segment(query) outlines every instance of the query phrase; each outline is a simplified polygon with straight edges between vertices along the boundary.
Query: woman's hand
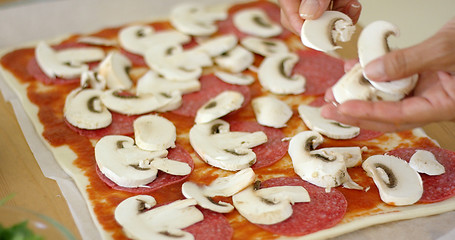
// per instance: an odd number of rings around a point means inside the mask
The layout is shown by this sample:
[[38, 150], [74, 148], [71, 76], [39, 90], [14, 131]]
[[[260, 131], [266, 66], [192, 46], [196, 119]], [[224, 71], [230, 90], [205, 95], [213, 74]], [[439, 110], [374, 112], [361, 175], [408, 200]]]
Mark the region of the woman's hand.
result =
[[[388, 132], [397, 131], [419, 127], [432, 122], [455, 120], [455, 17], [446, 24], [432, 37], [417, 45], [407, 48], [394, 51], [375, 60], [365, 66], [364, 73], [371, 79], [377, 81], [388, 81], [405, 77], [415, 74], [419, 74], [419, 80], [411, 96], [397, 102], [373, 102], [353, 100], [338, 105], [328, 104], [323, 106], [322, 113], [324, 117], [336, 120], [346, 124], [354, 125], [364, 128]], [[326, 92], [326, 100], [334, 102], [331, 90]], [[352, 62], [347, 63], [346, 67], [352, 66]]]
[[361, 4], [356, 0], [332, 0], [334, 1], [326, 0], [278, 0], [279, 4], [281, 8], [281, 21], [282, 25], [299, 36], [304, 19], [317, 19], [322, 15], [324, 11], [329, 10], [333, 10], [342, 12], [346, 14], [356, 23], [360, 15], [361, 9]]

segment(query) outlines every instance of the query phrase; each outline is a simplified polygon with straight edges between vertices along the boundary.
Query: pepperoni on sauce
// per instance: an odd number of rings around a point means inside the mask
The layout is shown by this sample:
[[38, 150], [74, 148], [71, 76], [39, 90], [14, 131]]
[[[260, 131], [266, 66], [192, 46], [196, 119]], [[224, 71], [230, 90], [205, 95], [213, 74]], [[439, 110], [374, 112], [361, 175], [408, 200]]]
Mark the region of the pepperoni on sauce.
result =
[[[249, 35], [238, 30], [235, 26], [233, 22], [233, 18], [234, 14], [241, 10], [252, 8], [259, 8], [263, 10], [268, 16], [271, 20], [278, 24], [280, 23], [280, 8], [275, 4], [271, 2], [267, 1], [257, 1], [253, 2], [238, 4], [231, 7], [228, 11], [228, 19], [218, 22], [218, 33], [216, 33], [220, 35], [229, 34], [234, 34], [240, 39], [241, 39]], [[277, 38], [285, 39], [291, 35], [292, 33], [283, 27], [283, 31]]]
[[299, 60], [294, 67], [293, 74], [298, 74], [303, 75], [306, 79], [306, 91], [302, 94], [309, 95], [319, 95], [324, 94], [326, 90], [334, 85], [344, 74], [344, 61], [330, 56], [322, 52], [310, 49], [305, 50], [300, 50], [296, 52], [299, 57]]
[[440, 164], [444, 166], [446, 171], [443, 175], [432, 176], [425, 174], [420, 173], [423, 183], [424, 192], [419, 202], [422, 203], [430, 203], [442, 201], [450, 198], [455, 196], [455, 152], [437, 147], [426, 147], [424, 148], [401, 148], [393, 150], [387, 153], [387, 154], [395, 156], [400, 158], [406, 161], [409, 161], [411, 157], [415, 152], [417, 150], [426, 150], [432, 152]]
[[253, 121], [230, 121], [230, 130], [233, 131], [254, 132], [259, 131], [263, 131], [267, 136], [268, 141], [265, 143], [255, 147], [252, 149], [256, 156], [256, 163], [251, 167], [254, 169], [258, 169], [269, 166], [273, 164], [281, 159], [286, 155], [289, 143], [288, 141], [281, 141], [285, 136], [281, 130], [269, 127], [261, 126], [257, 122]]
[[181, 115], [191, 117], [195, 117], [197, 112], [199, 108], [212, 98], [224, 91], [231, 90], [240, 92], [244, 97], [244, 101], [242, 107], [246, 106], [250, 102], [251, 96], [250, 90], [247, 86], [233, 85], [226, 83], [219, 79], [215, 75], [211, 74], [209, 75], [205, 75], [200, 78], [201, 87], [200, 91], [195, 92], [183, 95], [182, 98], [182, 106], [171, 112]]
[[[148, 194], [167, 186], [174, 184], [180, 183], [186, 180], [189, 175], [179, 176], [168, 174], [164, 172], [159, 171], [156, 179], [152, 182], [146, 185], [146, 187], [131, 188], [127, 188], [119, 186], [115, 183], [106, 177], [97, 166], [97, 173], [101, 180], [113, 189], [123, 191], [139, 194]], [[194, 163], [189, 153], [181, 146], [178, 145], [174, 148], [170, 149], [167, 158], [173, 160], [188, 163], [193, 171], [194, 167]]]
[[108, 126], [104, 128], [100, 129], [92, 130], [82, 129], [74, 126], [65, 120], [65, 122], [69, 128], [76, 132], [80, 135], [85, 136], [90, 138], [94, 138], [98, 139], [104, 136], [109, 135], [130, 135], [134, 134], [134, 130], [133, 125], [134, 121], [140, 116], [138, 115], [132, 115], [130, 116], [114, 112], [111, 112], [112, 116], [112, 123]]
[[221, 240], [227, 240], [232, 239], [233, 233], [234, 231], [230, 225], [226, 218], [223, 214], [214, 212], [206, 209], [198, 208], [204, 214], [204, 220], [194, 224], [182, 230], [189, 232], [195, 237], [195, 240], [210, 240], [214, 239]]
[[303, 186], [309, 193], [311, 201], [304, 203], [295, 203], [293, 206], [293, 213], [291, 217], [280, 223], [268, 225], [257, 224], [259, 227], [276, 234], [288, 236], [300, 236], [305, 235], [332, 227], [341, 221], [345, 214], [347, 209], [347, 201], [341, 192], [332, 188], [330, 192], [327, 193], [324, 188], [321, 188], [311, 184], [298, 178], [289, 178], [284, 177], [265, 180], [261, 185], [262, 188], [278, 186]]

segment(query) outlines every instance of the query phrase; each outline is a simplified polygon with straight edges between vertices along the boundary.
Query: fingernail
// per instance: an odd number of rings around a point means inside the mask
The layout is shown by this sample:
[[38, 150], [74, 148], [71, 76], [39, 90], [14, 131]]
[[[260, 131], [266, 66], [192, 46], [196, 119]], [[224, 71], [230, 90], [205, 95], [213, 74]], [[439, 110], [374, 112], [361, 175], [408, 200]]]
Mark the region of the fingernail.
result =
[[363, 71], [366, 77], [371, 80], [387, 80], [387, 77], [385, 73], [384, 64], [379, 59], [371, 62], [366, 65]]
[[349, 6], [347, 10], [347, 14], [350, 16], [357, 16], [361, 10], [361, 4], [359, 2], [355, 1], [353, 2], [349, 5]]
[[315, 0], [306, 0], [302, 2], [299, 9], [299, 13], [302, 18], [312, 18], [319, 9], [319, 1]]

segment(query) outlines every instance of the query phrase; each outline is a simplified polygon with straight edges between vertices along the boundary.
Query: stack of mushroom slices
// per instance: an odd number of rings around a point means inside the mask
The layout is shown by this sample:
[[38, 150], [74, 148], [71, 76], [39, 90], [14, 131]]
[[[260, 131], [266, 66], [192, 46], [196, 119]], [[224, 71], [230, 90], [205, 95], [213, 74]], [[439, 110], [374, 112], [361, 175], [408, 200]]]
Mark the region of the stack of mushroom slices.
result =
[[[350, 100], [385, 101], [399, 101], [412, 91], [416, 84], [418, 76], [417, 74], [401, 79], [388, 82], [376, 82], [369, 79], [363, 72], [363, 68], [371, 61], [391, 51], [386, 39], [391, 35], [399, 36], [399, 30], [397, 26], [386, 21], [380, 20], [371, 23], [364, 28], [359, 37], [358, 42], [358, 47], [359, 63], [348, 72], [333, 86], [332, 90], [336, 101], [340, 103]], [[301, 35], [302, 43], [307, 47], [326, 52], [331, 52], [342, 47], [336, 44], [337, 41], [345, 42], [349, 41], [355, 31], [355, 27], [349, 17], [343, 13], [336, 11], [326, 11], [319, 19], [313, 20], [306, 20], [302, 26]]]

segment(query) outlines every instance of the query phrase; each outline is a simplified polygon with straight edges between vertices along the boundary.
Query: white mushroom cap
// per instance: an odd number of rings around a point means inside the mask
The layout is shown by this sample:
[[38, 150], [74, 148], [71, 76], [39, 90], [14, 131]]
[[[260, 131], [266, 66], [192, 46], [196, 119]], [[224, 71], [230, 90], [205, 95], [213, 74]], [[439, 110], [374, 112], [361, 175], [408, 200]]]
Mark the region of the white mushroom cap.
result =
[[355, 27], [350, 17], [343, 13], [338, 11], [325, 11], [322, 16], [317, 19], [311, 20], [305, 20], [302, 26], [301, 33], [301, 37], [302, 43], [306, 46], [320, 51], [327, 52], [335, 50], [341, 48], [340, 46], [336, 45], [336, 41], [340, 41], [345, 42], [349, 41], [351, 37], [355, 31]]
[[216, 32], [218, 28], [215, 21], [227, 19], [227, 13], [224, 11], [216, 11], [205, 8], [202, 4], [194, 3], [185, 3], [177, 6], [173, 8], [170, 14], [170, 21], [173, 26], [178, 30], [184, 33], [197, 36], [207, 36], [212, 34]]
[[265, 56], [269, 56], [273, 54], [289, 52], [289, 50], [287, 46], [282, 40], [276, 39], [267, 39], [250, 36], [246, 37], [241, 40], [241, 45], [242, 45], [249, 50], [260, 55]]
[[79, 48], [69, 48], [60, 50], [55, 52], [57, 58], [60, 62], [71, 65], [82, 65], [83, 63], [99, 61], [103, 59], [105, 55], [104, 51], [100, 48], [96, 47], [81, 47]]
[[226, 34], [228, 35], [224, 35], [213, 37], [209, 39], [199, 43], [199, 45], [194, 48], [195, 50], [200, 51], [206, 52], [210, 57], [214, 57], [219, 56], [226, 52], [227, 52], [237, 46], [238, 39], [236, 35], [232, 34]]
[[178, 31], [171, 30], [161, 31], [156, 33], [152, 26], [146, 25], [132, 25], [121, 29], [118, 36], [121, 46], [128, 51], [140, 55], [144, 55], [147, 49], [152, 46], [160, 45], [183, 44], [188, 42], [192, 39], [187, 35]]
[[409, 163], [409, 164], [412, 168], [418, 172], [423, 173], [434, 176], [435, 175], [440, 175], [444, 173], [445, 173], [445, 167], [437, 161], [437, 160], [434, 155], [434, 154], [429, 151], [425, 150], [417, 150], [411, 157]]
[[310, 201], [307, 191], [302, 186], [285, 186], [273, 187], [256, 190], [251, 186], [232, 196], [234, 206], [239, 212], [239, 213], [249, 221], [256, 224], [264, 224], [269, 225], [281, 222], [289, 218], [293, 214], [292, 204], [296, 202], [306, 202]]
[[230, 84], [241, 85], [248, 85], [252, 84], [255, 80], [256, 79], [252, 76], [247, 74], [237, 73], [233, 73], [221, 71], [215, 71], [214, 73], [216, 77], [217, 77], [223, 81]]
[[312, 150], [324, 141], [323, 140], [322, 136], [318, 133], [314, 131], [303, 131], [292, 137], [289, 146], [288, 152], [292, 160], [294, 171], [304, 180], [321, 187], [327, 188], [336, 187], [344, 183], [346, 180], [347, 171], [343, 156], [335, 152], [330, 153], [318, 150]]
[[242, 32], [256, 36], [265, 38], [272, 37], [282, 34], [282, 28], [279, 24], [272, 21], [264, 10], [257, 8], [249, 8], [247, 9], [241, 10], [235, 13], [233, 17], [233, 22], [235, 27]]
[[82, 89], [78, 88], [69, 93], [66, 98], [64, 107], [63, 111], [66, 120], [72, 125], [82, 129], [98, 129], [106, 127], [110, 125], [112, 121], [112, 115], [103, 104], [100, 99], [100, 95], [102, 94], [101, 90], [89, 89]]
[[237, 73], [241, 72], [245, 70], [253, 64], [254, 60], [254, 54], [242, 47], [242, 46], [239, 45], [234, 48], [215, 58], [214, 60], [217, 65], [224, 69], [226, 69], [230, 71], [230, 72]]
[[132, 65], [131, 61], [125, 56], [119, 52], [115, 51], [109, 53], [107, 57], [100, 63], [98, 72], [100, 76], [104, 78], [109, 89], [127, 89], [131, 88], [133, 84], [131, 79], [129, 76], [128, 72]]
[[137, 83], [136, 90], [139, 95], [143, 94], [161, 92], [165, 93], [169, 93], [177, 90], [178, 91], [183, 94], [194, 92], [200, 90], [201, 85], [198, 79], [193, 79], [185, 81], [177, 81], [169, 80], [161, 76], [154, 71], [150, 70], [139, 79]]
[[140, 149], [134, 144], [134, 140], [129, 137], [117, 135], [109, 135], [100, 139], [95, 146], [95, 156], [96, 162], [101, 172], [108, 178], [120, 186], [131, 188], [145, 185], [153, 181], [156, 177], [157, 173], [157, 168], [149, 166], [149, 162], [155, 158], [159, 157], [163, 157], [167, 155], [167, 151], [164, 150], [153, 152]]
[[336, 139], [350, 139], [356, 136], [360, 133], [360, 128], [343, 124], [330, 119], [326, 119], [321, 116], [321, 107], [315, 107], [303, 104], [302, 104], [297, 108], [301, 118], [307, 126], [307, 127], [324, 135], [331, 138]]
[[293, 112], [289, 105], [275, 97], [271, 96], [261, 96], [263, 97], [258, 97], [252, 100], [252, 105], [255, 115], [257, 122], [262, 125], [276, 128], [280, 128], [285, 127], [287, 122], [292, 116]]
[[252, 168], [245, 168], [231, 175], [224, 177], [220, 177], [211, 182], [210, 185], [204, 187], [203, 189], [204, 195], [211, 197], [216, 196], [221, 196], [228, 197], [233, 195], [244, 189], [248, 186], [254, 182], [256, 176]]
[[122, 226], [124, 231], [129, 238], [142, 240], [149, 239], [159, 239], [168, 240], [172, 239], [185, 240], [194, 240], [193, 234], [180, 230], [201, 221], [204, 219], [203, 214], [195, 206], [197, 202], [193, 199], [178, 200], [166, 205], [155, 208], [151, 208], [156, 205], [156, 201], [152, 196], [144, 195], [138, 195], [126, 199], [119, 204], [115, 210], [114, 216], [116, 221]]
[[157, 115], [145, 115], [136, 119], [133, 124], [134, 128], [135, 140], [136, 144], [142, 149], [152, 151], [163, 150], [175, 147], [176, 135], [176, 129], [173, 123], [165, 118]]
[[103, 76], [100, 76], [97, 72], [91, 71], [86, 71], [81, 74], [81, 84], [80, 84], [82, 88], [90, 88], [94, 89], [103, 90], [106, 88], [107, 84], [107, 83]]
[[242, 94], [236, 91], [224, 91], [219, 94], [208, 101], [203, 105], [199, 108], [196, 114], [195, 121], [197, 123], [206, 123], [226, 115], [231, 112], [240, 108], [244, 100], [244, 98]]
[[278, 53], [267, 57], [264, 59], [259, 67], [258, 74], [258, 78], [263, 88], [268, 90], [273, 93], [280, 94], [299, 94], [305, 92], [306, 79], [301, 75], [296, 75], [290, 76], [292, 72], [293, 66], [297, 63], [299, 59], [297, 55], [292, 53]]
[[[364, 67], [373, 60], [384, 55], [390, 51], [387, 39], [389, 35], [399, 35], [399, 30], [397, 26], [387, 21], [379, 20], [381, 21], [376, 21], [369, 24], [364, 28], [359, 37], [358, 44], [359, 61], [361, 66]], [[394, 94], [408, 94], [414, 87], [417, 81], [418, 75], [416, 74], [406, 78], [388, 82], [380, 82], [370, 81], [375, 88], [387, 93]], [[365, 78], [369, 79], [366, 75]]]
[[362, 158], [362, 154], [363, 148], [361, 148], [356, 146], [354, 147], [334, 147], [322, 148], [318, 150], [326, 152], [326, 155], [334, 154], [336, 153], [342, 156], [345, 162], [347, 168], [355, 167], [361, 165], [363, 159]]
[[214, 201], [214, 200], [207, 196], [203, 193], [202, 187], [198, 186], [198, 184], [191, 182], [185, 182], [182, 186], [182, 193], [186, 198], [190, 199], [194, 199], [197, 201], [198, 205], [202, 207], [203, 208], [208, 209], [215, 212], [222, 213], [226, 213], [231, 212], [234, 208], [230, 203], [222, 202], [223, 201], [215, 202]]
[[220, 119], [218, 119], [208, 123], [196, 124], [191, 128], [189, 135], [190, 142], [192, 146], [201, 158], [207, 163], [213, 166], [226, 170], [235, 171], [247, 168], [254, 164], [256, 160], [256, 154], [250, 149], [267, 141], [267, 137], [264, 132], [259, 131], [254, 133], [244, 132], [230, 132], [229, 127], [229, 123]]
[[379, 190], [380, 196], [382, 201], [388, 204], [398, 206], [409, 205], [413, 204], [419, 200], [423, 193], [423, 186], [421, 177], [416, 171], [409, 166], [407, 162], [397, 157], [386, 155], [374, 155], [365, 160], [362, 165], [363, 168], [374, 181]]

